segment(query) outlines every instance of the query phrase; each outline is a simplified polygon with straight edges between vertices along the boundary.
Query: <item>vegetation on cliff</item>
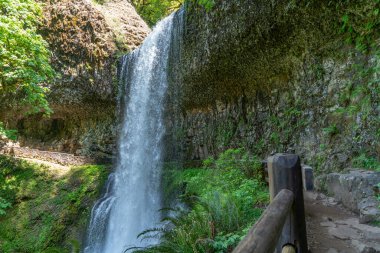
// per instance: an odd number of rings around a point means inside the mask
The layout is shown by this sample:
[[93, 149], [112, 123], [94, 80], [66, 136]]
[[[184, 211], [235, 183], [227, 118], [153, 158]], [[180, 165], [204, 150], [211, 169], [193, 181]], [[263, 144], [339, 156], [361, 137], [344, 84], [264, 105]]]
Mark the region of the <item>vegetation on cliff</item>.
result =
[[[337, 3], [337, 8], [340, 13], [343, 8], [343, 12], [341, 18], [341, 32], [345, 33], [346, 37], [346, 42], [350, 44], [354, 44], [356, 48], [360, 51], [369, 53], [371, 51], [375, 51], [379, 50], [380, 44], [378, 40], [380, 33], [380, 0], [367, 0], [369, 1], [360, 2], [356, 2], [354, 1], [345, 8], [346, 3], [351, 1], [340, 1], [343, 3]], [[379, 54], [379, 51], [374, 54]]]
[[225, 1], [219, 0], [210, 12], [206, 13], [193, 8], [185, 13], [186, 27], [183, 32], [182, 54], [176, 59], [181, 59], [177, 64], [181, 66], [178, 75], [182, 76], [181, 101], [188, 117], [183, 121], [189, 123], [182, 131], [190, 148], [191, 156], [204, 158], [204, 154], [217, 154], [226, 148], [243, 146], [252, 151], [259, 149], [260, 155], [265, 156], [273, 152], [285, 152], [293, 150], [302, 155], [307, 163], [315, 168], [318, 173], [336, 172], [352, 166], [371, 169], [378, 169], [380, 144], [379, 97], [380, 92], [379, 71], [379, 19], [380, 2], [371, 0], [361, 1], [312, 1], [304, 2], [258, 1], [254, 6], [249, 0]]
[[100, 190], [107, 176], [107, 170], [105, 166], [99, 166], [91, 165], [72, 168], [67, 174], [58, 176], [46, 167], [11, 158], [0, 156], [0, 252], [8, 253], [13, 252], [37, 253], [60, 252], [79, 252], [79, 242], [85, 231], [92, 205], [99, 195]]

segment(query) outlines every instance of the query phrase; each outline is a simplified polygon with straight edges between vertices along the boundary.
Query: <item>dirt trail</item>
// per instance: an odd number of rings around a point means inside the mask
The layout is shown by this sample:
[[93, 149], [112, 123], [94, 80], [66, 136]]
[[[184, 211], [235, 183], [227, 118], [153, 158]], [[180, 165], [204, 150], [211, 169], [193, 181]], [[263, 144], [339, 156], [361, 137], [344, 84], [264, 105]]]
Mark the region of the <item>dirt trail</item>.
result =
[[17, 157], [16, 155], [16, 158], [20, 159], [33, 163], [46, 166], [49, 170], [49, 171], [53, 172], [55, 176], [60, 177], [61, 177], [67, 174], [70, 170], [70, 166], [67, 166], [56, 163], [51, 162], [37, 159], [31, 158]]
[[92, 163], [95, 161], [87, 157], [81, 156], [77, 156], [73, 154], [60, 152], [46, 151], [25, 147], [21, 147], [16, 143], [9, 143], [1, 149], [0, 148], [0, 153], [7, 155], [15, 156], [21, 158], [33, 159], [41, 161], [48, 162], [64, 166], [77, 166]]
[[0, 153], [7, 155], [13, 156], [17, 158], [42, 165], [44, 165], [58, 177], [63, 176], [69, 172], [71, 166], [77, 166], [86, 164], [93, 163], [93, 160], [82, 156], [76, 156], [72, 154], [58, 152], [44, 151], [36, 149], [32, 149], [27, 147], [21, 147], [16, 143], [9, 143], [0, 150]]
[[312, 253], [380, 253], [380, 228], [358, 223], [360, 222], [358, 216], [346, 210], [332, 198], [327, 197], [322, 194], [307, 192], [305, 195], [305, 205], [309, 248]]

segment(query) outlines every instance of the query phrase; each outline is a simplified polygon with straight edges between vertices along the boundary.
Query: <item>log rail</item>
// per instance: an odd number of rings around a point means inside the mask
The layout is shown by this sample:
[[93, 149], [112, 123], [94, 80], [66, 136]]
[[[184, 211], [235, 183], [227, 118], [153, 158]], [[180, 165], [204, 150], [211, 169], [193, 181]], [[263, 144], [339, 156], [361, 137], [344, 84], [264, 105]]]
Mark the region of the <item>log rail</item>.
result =
[[312, 171], [310, 167], [301, 165], [299, 156], [292, 154], [276, 154], [268, 158], [266, 165], [267, 165], [268, 178], [271, 202], [260, 218], [245, 237], [234, 250], [233, 253], [308, 253], [306, 231], [306, 227], [304, 205], [303, 190], [312, 190]]

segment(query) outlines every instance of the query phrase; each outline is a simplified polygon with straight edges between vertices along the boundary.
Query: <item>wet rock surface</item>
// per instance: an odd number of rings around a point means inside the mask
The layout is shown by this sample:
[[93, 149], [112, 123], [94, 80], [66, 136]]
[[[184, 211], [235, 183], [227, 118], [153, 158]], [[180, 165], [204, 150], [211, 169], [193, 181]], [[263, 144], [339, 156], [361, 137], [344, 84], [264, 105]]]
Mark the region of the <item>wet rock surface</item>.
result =
[[[375, 133], [379, 127], [377, 120], [380, 112], [376, 108], [377, 101], [373, 101], [373, 108], [365, 121], [358, 121], [356, 117], [341, 116], [335, 112], [340, 105], [341, 98], [347, 88], [346, 83], [350, 81], [347, 75], [350, 65], [321, 59], [320, 65], [323, 75], [317, 74], [313, 69], [314, 63], [306, 61], [303, 68], [300, 68], [296, 78], [278, 89], [273, 89], [266, 93], [258, 91], [253, 97], [243, 94], [233, 101], [223, 100], [212, 100], [209, 105], [195, 109], [182, 110], [177, 119], [173, 119], [169, 125], [175, 126], [169, 132], [174, 136], [180, 136], [180, 148], [186, 160], [200, 160], [211, 156], [215, 156], [226, 148], [244, 147], [249, 150], [264, 157], [277, 152], [286, 152], [291, 149], [301, 156], [303, 160], [321, 173], [325, 173], [342, 170], [352, 165], [352, 160], [365, 150], [369, 156], [378, 157], [379, 143]], [[335, 130], [334, 134], [328, 131]], [[205, 89], [209, 87], [205, 83]]]

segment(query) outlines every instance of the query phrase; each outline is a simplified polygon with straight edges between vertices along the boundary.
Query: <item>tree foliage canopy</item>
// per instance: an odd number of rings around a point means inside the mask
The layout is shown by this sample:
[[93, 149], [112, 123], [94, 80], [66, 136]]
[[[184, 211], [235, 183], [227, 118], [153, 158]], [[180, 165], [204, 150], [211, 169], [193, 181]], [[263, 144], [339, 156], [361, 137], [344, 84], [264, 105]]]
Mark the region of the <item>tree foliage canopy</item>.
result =
[[26, 107], [26, 113], [34, 113], [42, 111], [48, 114], [51, 112], [48, 105], [45, 95], [47, 88], [41, 85], [53, 78], [54, 72], [49, 63], [50, 53], [44, 40], [37, 32], [37, 27], [41, 19], [42, 9], [34, 0], [0, 0], [0, 96], [2, 101], [7, 101], [8, 105], [13, 106], [21, 106]]
[[184, 2], [193, 2], [202, 6], [207, 10], [210, 10], [214, 4], [214, 0], [132, 0], [132, 2], [138, 12], [148, 24], [150, 26], [155, 25], [159, 20], [168, 15], [175, 10], [179, 9]]
[[136, 8], [137, 11], [143, 18], [148, 24], [149, 26], [153, 26], [155, 24], [161, 19], [177, 9], [181, 6], [184, 1], [182, 0], [132, 0], [132, 2]]

